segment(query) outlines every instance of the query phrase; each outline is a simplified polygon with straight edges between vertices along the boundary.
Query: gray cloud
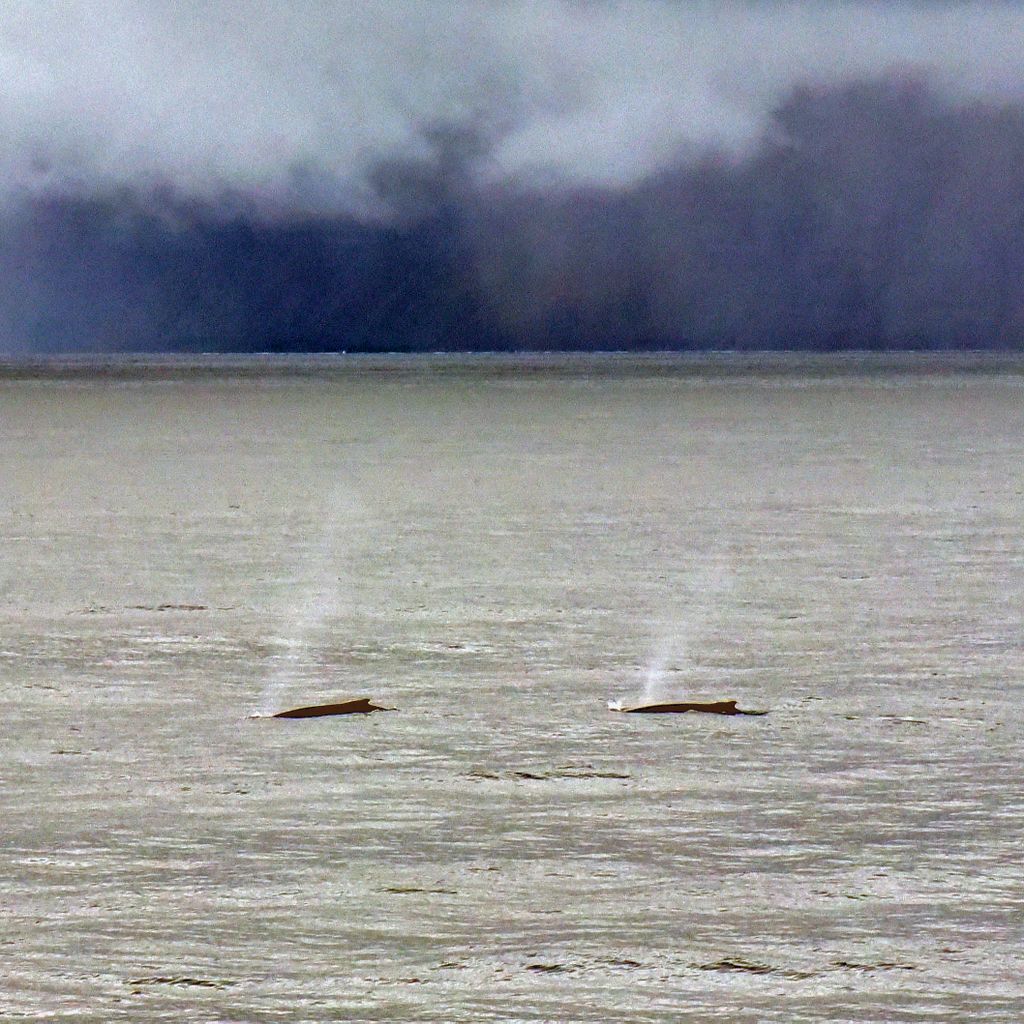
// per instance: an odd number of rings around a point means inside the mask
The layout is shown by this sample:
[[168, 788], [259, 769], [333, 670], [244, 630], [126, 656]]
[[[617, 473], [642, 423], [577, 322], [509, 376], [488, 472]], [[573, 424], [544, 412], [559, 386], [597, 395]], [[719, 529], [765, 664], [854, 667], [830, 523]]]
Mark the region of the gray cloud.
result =
[[8, 196], [49, 190], [87, 191], [169, 184], [184, 194], [214, 197], [226, 189], [238, 190], [272, 209], [370, 210], [373, 202], [366, 173], [382, 159], [417, 156], [425, 145], [421, 128], [432, 122], [500, 124], [500, 141], [478, 170], [485, 179], [627, 184], [687, 154], [713, 147], [742, 153], [762, 135], [773, 107], [798, 82], [833, 82], [912, 68], [957, 96], [1018, 96], [1024, 86], [1024, 10], [1016, 3], [686, 3], [669, 0], [462, 0], [10, 0], [0, 8], [0, 170]]

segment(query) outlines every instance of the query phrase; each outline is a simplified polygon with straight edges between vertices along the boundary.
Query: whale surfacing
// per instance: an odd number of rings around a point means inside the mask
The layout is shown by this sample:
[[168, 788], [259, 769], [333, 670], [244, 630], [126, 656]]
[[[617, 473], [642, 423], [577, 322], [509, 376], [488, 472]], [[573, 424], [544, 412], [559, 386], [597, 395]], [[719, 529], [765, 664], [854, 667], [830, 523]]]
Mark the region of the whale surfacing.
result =
[[759, 711], [739, 709], [735, 700], [709, 702], [681, 702], [665, 703], [631, 706], [625, 706], [620, 702], [609, 702], [609, 710], [626, 713], [653, 714], [699, 712], [731, 716], [742, 715], [751, 715], [756, 716], [768, 714], [764, 711]]
[[369, 698], [361, 697], [341, 702], [301, 707], [279, 712], [270, 717], [277, 718], [307, 718], [354, 714], [369, 714], [380, 711], [392, 711], [397, 709], [374, 705]]

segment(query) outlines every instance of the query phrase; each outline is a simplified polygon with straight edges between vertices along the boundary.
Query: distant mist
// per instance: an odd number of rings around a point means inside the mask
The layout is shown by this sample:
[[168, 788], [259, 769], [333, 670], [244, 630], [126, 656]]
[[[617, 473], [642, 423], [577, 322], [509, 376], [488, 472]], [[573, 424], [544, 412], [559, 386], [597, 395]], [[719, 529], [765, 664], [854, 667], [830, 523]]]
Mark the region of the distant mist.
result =
[[687, 3], [670, 0], [452, 0], [303, 0], [12, 0], [0, 13], [0, 352], [736, 348], [745, 349], [1024, 348], [1024, 73], [1024, 7], [1007, 3]]

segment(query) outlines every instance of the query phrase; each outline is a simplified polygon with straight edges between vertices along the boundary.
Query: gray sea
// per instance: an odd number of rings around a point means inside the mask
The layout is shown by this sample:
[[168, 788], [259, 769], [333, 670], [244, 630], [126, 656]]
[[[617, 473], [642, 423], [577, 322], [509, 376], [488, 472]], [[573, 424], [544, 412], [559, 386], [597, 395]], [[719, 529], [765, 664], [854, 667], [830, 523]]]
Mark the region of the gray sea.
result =
[[[84, 1022], [556, 1021], [561, 1022], [1019, 1021], [1024, 1018], [1024, 796], [1021, 785], [1024, 556], [1024, 363], [1006, 359], [592, 358], [423, 358], [75, 360], [0, 368], [0, 1021]], [[622, 715], [607, 710], [610, 700], [735, 699], [763, 717]], [[295, 721], [266, 718], [273, 710], [366, 695], [396, 712]]]

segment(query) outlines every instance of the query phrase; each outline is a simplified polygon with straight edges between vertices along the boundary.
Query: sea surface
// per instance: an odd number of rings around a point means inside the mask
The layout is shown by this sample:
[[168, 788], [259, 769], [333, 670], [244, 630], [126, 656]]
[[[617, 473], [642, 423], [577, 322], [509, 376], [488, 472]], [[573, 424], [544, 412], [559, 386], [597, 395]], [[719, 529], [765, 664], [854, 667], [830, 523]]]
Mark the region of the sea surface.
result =
[[[442, 1021], [1017, 1022], [1024, 1018], [1024, 709], [1024, 362], [993, 358], [418, 358], [82, 360], [0, 366], [0, 1021], [205, 1022]], [[607, 710], [611, 700], [737, 700], [763, 717], [621, 715]], [[399, 710], [367, 716], [289, 721], [266, 717], [275, 710], [362, 695]]]

